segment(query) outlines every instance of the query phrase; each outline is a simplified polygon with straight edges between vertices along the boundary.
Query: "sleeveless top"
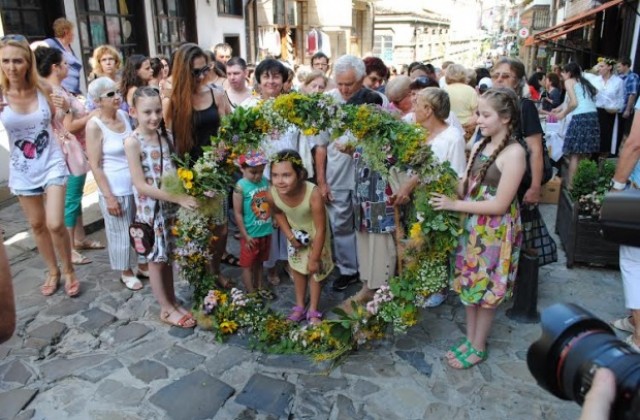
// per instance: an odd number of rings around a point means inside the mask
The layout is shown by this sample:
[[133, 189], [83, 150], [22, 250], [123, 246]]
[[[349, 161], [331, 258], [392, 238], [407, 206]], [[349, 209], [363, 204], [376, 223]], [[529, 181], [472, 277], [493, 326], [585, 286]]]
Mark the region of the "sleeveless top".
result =
[[275, 187], [271, 187], [271, 192], [274, 202], [274, 204], [284, 212], [292, 229], [303, 230], [310, 234], [311, 239], [315, 237], [316, 233], [311, 212], [311, 195], [315, 185], [305, 180], [305, 194], [300, 203], [295, 207], [291, 207], [284, 203], [280, 197]]
[[195, 143], [189, 154], [191, 161], [195, 163], [204, 154], [203, 147], [211, 145], [211, 136], [217, 136], [220, 125], [220, 117], [215, 99], [214, 93], [212, 88], [210, 88], [212, 103], [210, 107], [203, 110], [193, 110], [193, 133]]
[[596, 106], [594, 101], [589, 96], [583, 85], [580, 83], [574, 83], [574, 91], [576, 98], [577, 102], [577, 106], [572, 113], [572, 115], [584, 114], [585, 113], [597, 112]]
[[8, 135], [10, 154], [10, 161], [9, 186], [12, 191], [19, 190], [30, 190], [43, 187], [51, 180], [69, 174], [63, 152], [53, 134], [51, 123], [51, 109], [45, 97], [41, 92], [37, 91], [38, 108], [34, 111], [26, 114], [14, 112], [10, 106], [6, 106], [0, 114], [0, 121], [4, 126]]
[[243, 222], [248, 234], [254, 238], [264, 237], [270, 235], [273, 231], [270, 206], [266, 200], [269, 187], [268, 181], [263, 177], [258, 183], [254, 183], [248, 180], [243, 178], [238, 181], [238, 186], [242, 189], [243, 203]]
[[[487, 170], [485, 176], [480, 185], [489, 187], [493, 189], [497, 189], [501, 176], [501, 172], [497, 166], [495, 159]], [[478, 175], [483, 164], [491, 157], [486, 155], [481, 152], [479, 152], [477, 157], [474, 162], [471, 168], [470, 182], [469, 186], [471, 187], [471, 183], [474, 178]], [[512, 144], [517, 142], [516, 141], [512, 140], [506, 145]]]
[[108, 181], [111, 192], [114, 196], [125, 196], [133, 194], [131, 176], [127, 159], [124, 147], [124, 140], [132, 134], [132, 129], [127, 115], [121, 110], [116, 110], [116, 117], [125, 123], [125, 130], [120, 133], [115, 132], [108, 128], [96, 115], [90, 119], [101, 129], [103, 134], [102, 147], [102, 167]]

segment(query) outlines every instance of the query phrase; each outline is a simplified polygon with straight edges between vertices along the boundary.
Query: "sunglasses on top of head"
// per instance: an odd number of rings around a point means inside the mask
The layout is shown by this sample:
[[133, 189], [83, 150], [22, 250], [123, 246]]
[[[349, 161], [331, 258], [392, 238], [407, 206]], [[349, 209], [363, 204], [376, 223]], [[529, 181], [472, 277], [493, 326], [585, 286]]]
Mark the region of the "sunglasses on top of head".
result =
[[0, 38], [0, 42], [14, 41], [21, 42], [28, 42], [27, 38], [24, 36], [20, 34], [9, 34]]

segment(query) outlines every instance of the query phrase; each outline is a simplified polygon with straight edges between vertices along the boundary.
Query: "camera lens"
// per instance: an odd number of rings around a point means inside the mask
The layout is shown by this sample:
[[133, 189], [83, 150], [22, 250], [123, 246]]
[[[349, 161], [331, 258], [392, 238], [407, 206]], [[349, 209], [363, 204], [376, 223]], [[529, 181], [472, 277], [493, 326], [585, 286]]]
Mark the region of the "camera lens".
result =
[[607, 367], [615, 373], [617, 387], [617, 394], [613, 409], [614, 418], [637, 419], [640, 413], [632, 411], [632, 405], [640, 404], [640, 354], [635, 353], [627, 344], [619, 340], [608, 325], [577, 305], [569, 304], [556, 304], [544, 310], [541, 317], [542, 329], [542, 337], [532, 344], [528, 351], [527, 362], [531, 372], [539, 384], [557, 397], [582, 404], [586, 393], [590, 388], [597, 367]]

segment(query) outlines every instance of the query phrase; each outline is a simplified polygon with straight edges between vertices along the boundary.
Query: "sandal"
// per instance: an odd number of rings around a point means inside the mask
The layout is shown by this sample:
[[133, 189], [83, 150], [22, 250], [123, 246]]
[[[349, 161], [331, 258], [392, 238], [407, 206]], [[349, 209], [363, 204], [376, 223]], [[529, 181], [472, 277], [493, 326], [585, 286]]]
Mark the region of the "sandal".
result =
[[138, 267], [136, 276], [148, 279], [149, 277], [149, 270], [142, 270], [142, 269]]
[[87, 257], [78, 252], [77, 250], [73, 249], [71, 252], [71, 258], [72, 264], [77, 265], [83, 265], [91, 263], [92, 261]]
[[47, 276], [44, 283], [40, 289], [42, 295], [46, 296], [50, 296], [54, 294], [57, 290], [59, 286], [60, 277], [61, 277], [60, 271], [57, 271], [57, 273], [53, 274], [49, 271], [46, 271]]
[[631, 316], [619, 319], [618, 319], [612, 322], [611, 325], [612, 326], [617, 329], [623, 331], [628, 332], [632, 334], [635, 333], [635, 327], [632, 323], [631, 320]]
[[[197, 324], [196, 320], [192, 316], [188, 314], [183, 315], [177, 310], [175, 309], [170, 312], [163, 312], [160, 317], [161, 321], [172, 326], [188, 329], [194, 328]], [[169, 319], [171, 315], [176, 313], [183, 316], [176, 321], [172, 321]]]
[[68, 297], [75, 297], [79, 295], [80, 291], [80, 283], [76, 276], [75, 271], [71, 271], [64, 274], [66, 279], [65, 286], [65, 291]]
[[122, 274], [120, 280], [129, 290], [136, 291], [143, 289], [143, 285], [139, 279], [135, 276], [129, 276]]
[[257, 295], [264, 300], [273, 300], [277, 297], [276, 296], [271, 290], [267, 289], [258, 289], [256, 292]]
[[74, 241], [74, 248], [78, 250], [89, 250], [104, 249], [105, 247], [102, 243], [96, 240], [93, 240], [85, 238], [83, 241]]
[[[452, 359], [447, 361], [450, 367], [461, 370], [462, 369], [468, 369], [483, 362], [487, 359], [488, 355], [488, 351], [481, 351], [476, 349], [470, 344], [466, 352], [459, 354]], [[474, 362], [469, 362], [468, 358], [472, 356], [477, 356], [478, 360]], [[458, 366], [453, 364], [458, 361]]]
[[306, 317], [307, 321], [312, 325], [317, 325], [321, 323], [322, 321], [323, 313], [319, 311], [308, 311]]
[[[460, 341], [459, 342], [459, 343], [453, 346], [449, 349], [445, 355], [445, 357], [449, 360], [451, 360], [457, 357], [466, 352], [471, 344], [471, 343], [466, 337]], [[464, 346], [466, 348], [462, 349], [460, 349]]]
[[226, 254], [221, 257], [221, 262], [225, 264], [237, 267], [239, 267], [239, 259], [233, 255], [229, 253], [224, 253]]
[[295, 305], [292, 309], [292, 311], [287, 318], [289, 320], [293, 322], [299, 322], [305, 319], [306, 314], [305, 307]]

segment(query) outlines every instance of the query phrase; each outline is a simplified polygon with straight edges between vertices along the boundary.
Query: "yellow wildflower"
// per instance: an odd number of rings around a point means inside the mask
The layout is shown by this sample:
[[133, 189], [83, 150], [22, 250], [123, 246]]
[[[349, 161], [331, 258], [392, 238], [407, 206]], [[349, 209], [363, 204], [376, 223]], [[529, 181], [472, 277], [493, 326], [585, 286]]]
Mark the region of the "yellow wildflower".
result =
[[422, 228], [420, 222], [416, 222], [412, 224], [410, 231], [410, 237], [411, 239], [415, 239], [419, 238], [422, 232]]
[[225, 321], [221, 322], [219, 326], [222, 333], [225, 334], [230, 334], [234, 333], [237, 329], [238, 328], [238, 324], [234, 321], [224, 320]]
[[189, 190], [193, 188], [193, 183], [190, 181], [187, 181], [183, 182], [183, 185], [186, 190]]

